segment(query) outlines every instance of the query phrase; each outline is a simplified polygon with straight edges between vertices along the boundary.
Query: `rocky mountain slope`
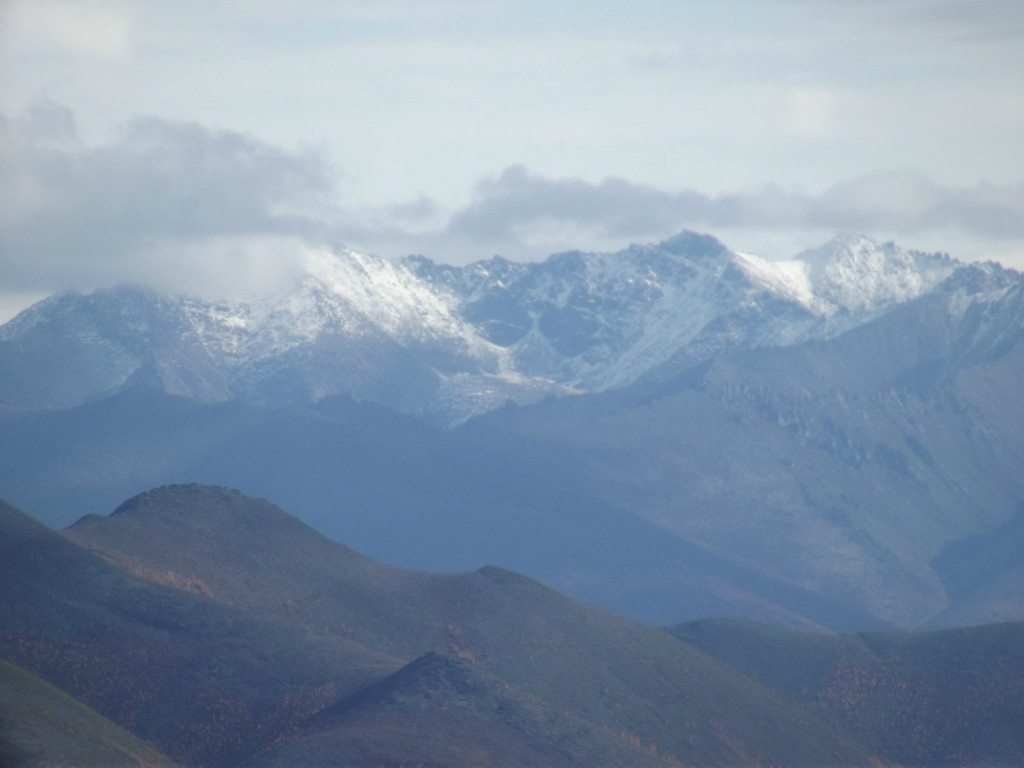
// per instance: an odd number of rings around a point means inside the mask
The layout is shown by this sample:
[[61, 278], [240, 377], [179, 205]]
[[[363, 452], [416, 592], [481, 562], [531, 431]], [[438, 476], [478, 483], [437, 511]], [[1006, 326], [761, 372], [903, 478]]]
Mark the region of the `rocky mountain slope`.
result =
[[[1020, 397], [1024, 363], [1024, 305], [1020, 275], [978, 265], [959, 270], [934, 290], [832, 339], [721, 354], [697, 368], [662, 367], [631, 388], [601, 397], [565, 399], [526, 409], [499, 411], [474, 420], [459, 432], [484, 444], [518, 444], [523, 455], [544, 447], [574, 467], [576, 486], [672, 535], [703, 546], [729, 560], [744, 563], [898, 625], [915, 626], [927, 621], [949, 625], [955, 615], [1002, 619], [1022, 617], [1019, 591], [1012, 580], [1024, 556], [1011, 546], [983, 556], [999, 529], [1004, 540], [1019, 541], [1019, 518], [1024, 508], [1024, 406]], [[976, 612], [957, 602], [971, 591]], [[957, 566], [947, 546], [962, 553]]]
[[256, 402], [305, 403], [343, 392], [449, 425], [512, 401], [526, 404], [549, 394], [604, 391], [628, 385], [668, 361], [693, 365], [723, 351], [785, 345], [835, 336], [931, 290], [959, 266], [945, 257], [908, 252], [853, 236], [842, 237], [791, 262], [776, 263], [731, 251], [712, 237], [685, 233], [657, 245], [635, 246], [615, 254], [564, 253], [537, 264], [515, 264], [497, 257], [465, 267], [441, 266], [419, 256], [393, 261], [342, 250], [309, 254], [301, 283], [261, 301], [215, 302], [161, 295], [137, 286], [50, 297], [0, 328], [0, 401], [32, 407], [68, 407], [140, 382], [206, 401], [241, 398]]

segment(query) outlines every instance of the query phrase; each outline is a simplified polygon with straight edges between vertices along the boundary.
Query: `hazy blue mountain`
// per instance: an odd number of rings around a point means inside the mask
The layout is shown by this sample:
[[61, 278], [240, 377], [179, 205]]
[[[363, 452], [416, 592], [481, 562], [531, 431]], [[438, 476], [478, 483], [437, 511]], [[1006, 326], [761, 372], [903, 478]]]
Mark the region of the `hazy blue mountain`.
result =
[[296, 290], [263, 303], [206, 303], [127, 288], [46, 300], [0, 328], [0, 391], [9, 402], [0, 415], [0, 493], [53, 525], [66, 525], [79, 514], [105, 511], [127, 496], [163, 483], [196, 481], [227, 485], [279, 502], [321, 530], [378, 558], [409, 567], [446, 570], [496, 563], [521, 571], [579, 598], [658, 624], [713, 615], [836, 629], [957, 624], [1024, 617], [1024, 549], [1016, 547], [1024, 505], [1024, 342], [1024, 277], [993, 265], [969, 265], [847, 235], [788, 263], [770, 263], [729, 250], [712, 238], [686, 233], [656, 246], [635, 246], [617, 254], [562, 254], [535, 265], [494, 259], [465, 267], [442, 266], [414, 256], [394, 263], [350, 253], [319, 254]]
[[627, 390], [608, 395], [550, 401], [534, 407], [494, 412], [469, 422], [459, 433], [484, 445], [519, 442], [525, 455], [536, 445], [573, 460], [578, 487], [672, 536], [699, 544], [727, 560], [748, 565], [901, 626], [954, 620], [956, 615], [991, 620], [1021, 617], [1020, 589], [1014, 577], [1024, 558], [1021, 548], [992, 546], [1019, 536], [1017, 519], [1024, 504], [1024, 399], [1020, 398], [1024, 369], [1024, 305], [1020, 275], [992, 267], [960, 268], [935, 290], [832, 339], [718, 355], [704, 365], [678, 373], [662, 368]]
[[[583, 468], [572, 454], [509, 440], [465, 440], [460, 432], [445, 432], [377, 406], [340, 399], [324, 401], [318, 409], [274, 409], [239, 403], [201, 403], [139, 387], [109, 398], [65, 411], [0, 416], [0, 461], [13, 470], [4, 483], [8, 497], [52, 525], [67, 525], [85, 513], [103, 513], [123, 498], [158, 483], [187, 482], [228, 483], [300, 511], [303, 519], [328, 534], [385, 561], [431, 570], [470, 570], [491, 562], [528, 573], [571, 594], [644, 620], [663, 621], [721, 613], [729, 604], [709, 590], [715, 585], [728, 586], [737, 596], [752, 595], [739, 615], [805, 624], [804, 613], [818, 624], [856, 627], [879, 624], [869, 616], [676, 538], [612, 505], [579, 483]], [[764, 612], [747, 613], [757, 604]]]

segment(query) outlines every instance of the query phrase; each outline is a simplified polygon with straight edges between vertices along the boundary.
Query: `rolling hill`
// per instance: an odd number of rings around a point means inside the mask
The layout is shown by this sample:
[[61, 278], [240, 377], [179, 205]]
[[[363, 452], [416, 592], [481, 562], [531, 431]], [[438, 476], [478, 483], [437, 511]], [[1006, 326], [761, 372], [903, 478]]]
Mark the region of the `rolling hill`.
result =
[[272, 505], [225, 489], [191, 485], [162, 488], [129, 500], [110, 517], [87, 517], [61, 535], [8, 506], [2, 507], [4, 579], [0, 655], [47, 680], [187, 765], [289, 765], [299, 756], [331, 755], [334, 765], [369, 765], [417, 761], [460, 766], [466, 759], [499, 765], [564, 765], [571, 755], [592, 765], [757, 764], [815, 765], [861, 763], [868, 753], [797, 706], [686, 644], [656, 630], [574, 601], [522, 576], [494, 567], [457, 575], [421, 574], [379, 564], [322, 536]]

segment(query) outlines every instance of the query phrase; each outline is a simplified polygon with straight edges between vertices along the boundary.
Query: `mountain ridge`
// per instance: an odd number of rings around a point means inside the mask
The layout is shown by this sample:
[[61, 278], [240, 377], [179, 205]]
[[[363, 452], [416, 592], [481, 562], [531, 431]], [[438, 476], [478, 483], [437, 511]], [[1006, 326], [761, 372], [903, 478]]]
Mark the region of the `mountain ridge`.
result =
[[[635, 245], [613, 254], [566, 252], [536, 263], [520, 264], [497, 258], [460, 267], [437, 264], [421, 256], [389, 260], [341, 249], [308, 252], [301, 281], [276, 297], [249, 301], [211, 301], [162, 295], [141, 287], [106, 288], [89, 295], [65, 294], [42, 301], [0, 327], [0, 400], [37, 407], [67, 407], [142, 380], [204, 401], [230, 399], [299, 403], [345, 392], [449, 425], [512, 401], [526, 404], [548, 394], [609, 390], [628, 385], [671, 358], [686, 357], [697, 363], [723, 350], [794, 344], [808, 339], [829, 338], [927, 292], [962, 265], [943, 256], [922, 254], [852, 236], [841, 237], [788, 263], [777, 263], [732, 251], [710, 236], [686, 232], [656, 245]], [[33, 388], [26, 380], [47, 378], [55, 354], [78, 371], [79, 383], [58, 388]]]

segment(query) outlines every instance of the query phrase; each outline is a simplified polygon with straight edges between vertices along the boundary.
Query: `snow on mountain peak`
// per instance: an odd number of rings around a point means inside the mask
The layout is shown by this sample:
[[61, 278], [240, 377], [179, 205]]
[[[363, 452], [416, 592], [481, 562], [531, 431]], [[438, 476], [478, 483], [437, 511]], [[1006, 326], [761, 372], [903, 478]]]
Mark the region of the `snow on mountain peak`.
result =
[[741, 269], [754, 281], [762, 284], [774, 293], [809, 307], [815, 304], [815, 297], [810, 278], [810, 269], [806, 262], [796, 260], [772, 261], [750, 254], [736, 252]]
[[460, 333], [459, 323], [453, 315], [451, 306], [439, 295], [431, 290], [404, 265], [383, 258], [341, 249], [333, 251], [321, 249], [307, 253], [304, 266], [310, 279], [333, 295], [341, 298], [353, 309], [372, 321], [377, 326], [391, 335], [421, 337], [425, 335]]
[[[626, 386], [660, 367], [675, 371], [730, 349], [788, 345], [836, 335], [931, 290], [961, 265], [945, 257], [910, 252], [858, 236], [843, 236], [787, 262], [732, 251], [713, 238], [686, 232], [657, 245], [635, 245], [616, 253], [562, 253], [543, 262], [522, 264], [497, 258], [463, 267], [437, 264], [420, 256], [391, 260], [338, 248], [310, 250], [304, 255], [302, 278], [274, 295], [248, 301], [211, 301], [137, 294], [122, 288], [89, 297], [67, 295], [34, 306], [0, 329], [0, 343], [33, 333], [42, 338], [64, 320], [97, 360], [95, 378], [114, 391], [140, 366], [155, 364], [166, 384], [173, 378], [178, 391], [218, 397], [253, 396], [274, 399], [278, 386], [299, 399], [343, 392], [382, 400], [403, 409], [433, 411], [438, 421], [462, 419], [510, 399], [524, 403], [550, 392], [599, 391]], [[969, 306], [977, 291], [968, 285], [962, 303]], [[178, 372], [195, 369], [193, 385]]]
[[953, 272], [957, 264], [939, 256], [906, 251], [891, 243], [880, 244], [864, 236], [845, 234], [837, 237], [819, 248], [804, 252], [797, 258], [806, 265], [811, 288], [815, 296], [838, 308], [848, 311], [864, 311], [870, 313], [889, 306], [911, 300], [930, 290]]

